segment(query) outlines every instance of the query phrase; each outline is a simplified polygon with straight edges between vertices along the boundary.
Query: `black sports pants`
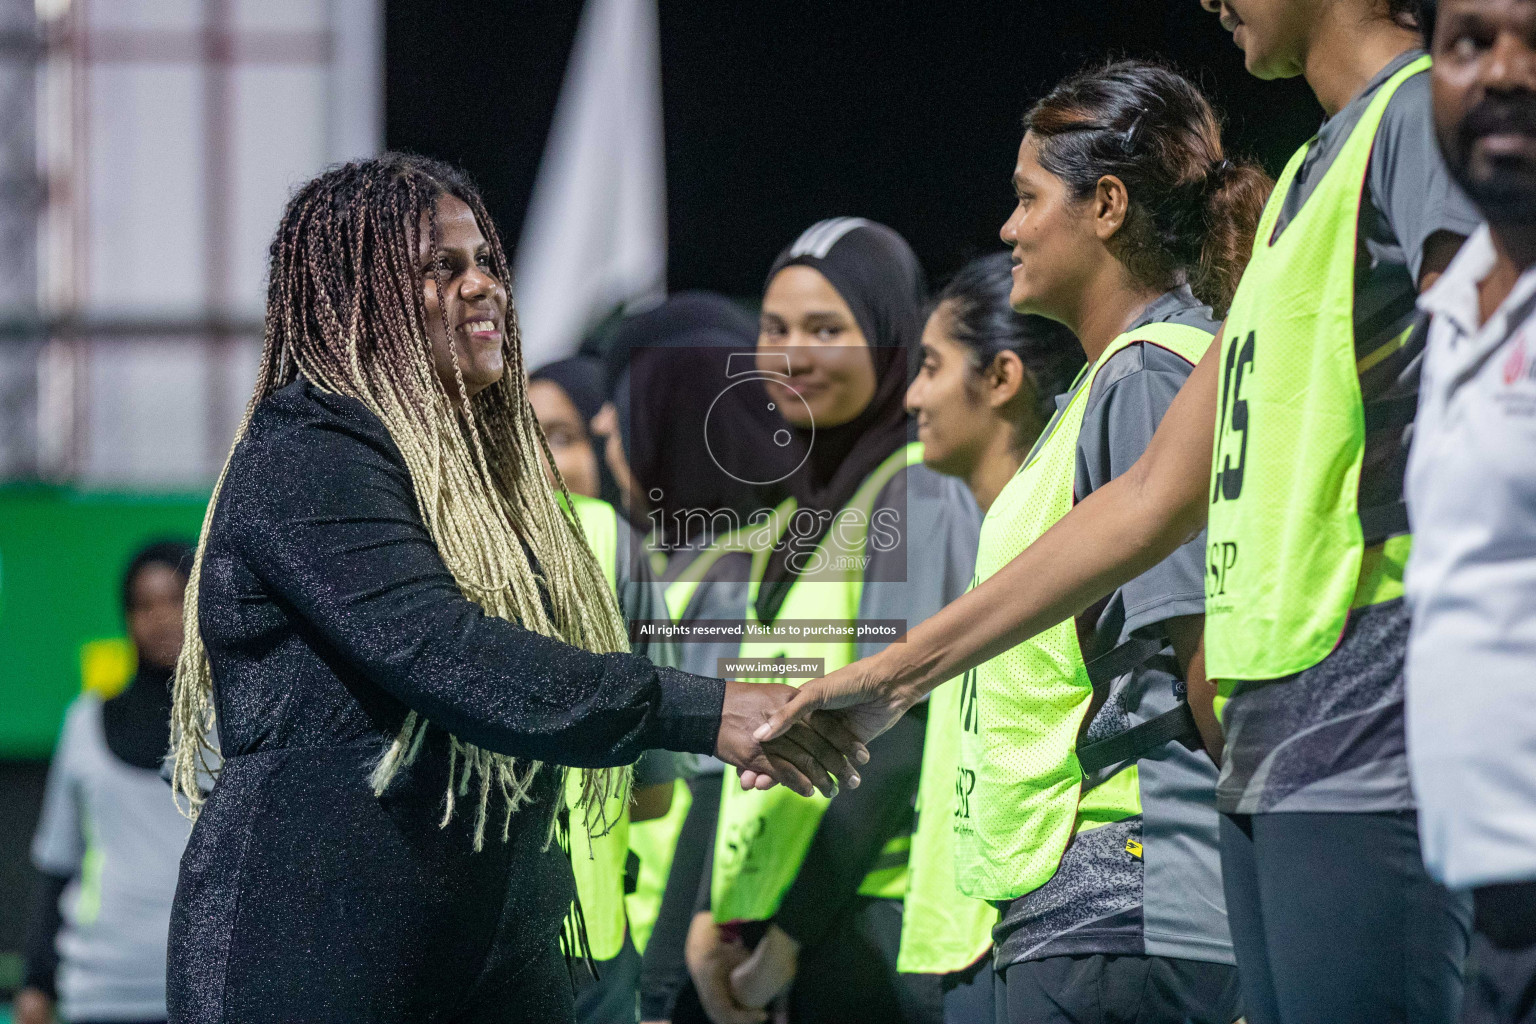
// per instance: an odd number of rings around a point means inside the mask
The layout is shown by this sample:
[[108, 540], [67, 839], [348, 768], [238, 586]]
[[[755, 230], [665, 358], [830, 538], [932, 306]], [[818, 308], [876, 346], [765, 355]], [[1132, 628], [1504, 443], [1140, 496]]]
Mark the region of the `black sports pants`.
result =
[[1475, 923], [1467, 974], [1467, 985], [1463, 1024], [1536, 1024], [1536, 881], [1485, 886], [1474, 890]]
[[1469, 901], [1433, 882], [1423, 867], [1414, 812], [1324, 813], [1295, 812], [1221, 816], [1221, 853], [1228, 914], [1241, 978], [1243, 1006], [1248, 1024], [1453, 1024], [1459, 1012], [1470, 919]]
[[1009, 966], [1002, 976], [1003, 991], [998, 995], [999, 1024], [1231, 1024], [1238, 1016], [1238, 982], [1235, 969], [1228, 965], [1162, 956], [1086, 954], [1048, 957]]

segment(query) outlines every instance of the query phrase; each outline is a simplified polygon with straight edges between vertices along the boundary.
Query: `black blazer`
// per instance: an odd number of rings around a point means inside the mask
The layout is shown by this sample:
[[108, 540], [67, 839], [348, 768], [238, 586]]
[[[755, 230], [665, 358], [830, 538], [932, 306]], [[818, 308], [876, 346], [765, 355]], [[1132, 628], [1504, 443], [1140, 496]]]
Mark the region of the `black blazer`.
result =
[[[485, 851], [472, 853], [470, 836], [480, 780], [460, 796], [455, 817], [442, 826], [449, 767], [447, 734], [503, 754], [580, 767], [627, 765], [646, 748], [713, 753], [725, 684], [653, 665], [638, 655], [588, 653], [490, 616], [462, 595], [424, 527], [403, 459], [380, 422], [355, 400], [323, 393], [300, 378], [261, 403], [231, 462], [209, 532], [201, 582], [199, 622], [210, 655], [224, 768], [196, 826], [183, 861], [170, 938], [170, 1001], [173, 1020], [468, 1020], [482, 1003], [503, 1021], [519, 999], [562, 1001], [553, 944], [572, 892], [568, 861], [549, 841], [558, 772], [541, 772], [534, 804], [506, 818], [500, 796], [492, 793]], [[422, 751], [380, 798], [366, 779], [411, 709], [432, 722]], [[534, 1001], [529, 1019], [561, 1019], [562, 1012]]]

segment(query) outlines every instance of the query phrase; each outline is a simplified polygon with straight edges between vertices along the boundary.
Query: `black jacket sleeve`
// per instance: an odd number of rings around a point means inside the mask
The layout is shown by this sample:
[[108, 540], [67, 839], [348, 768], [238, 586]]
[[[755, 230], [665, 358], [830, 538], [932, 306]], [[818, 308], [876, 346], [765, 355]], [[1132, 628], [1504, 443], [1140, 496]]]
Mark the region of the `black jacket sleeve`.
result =
[[58, 962], [56, 940], [62, 925], [60, 899], [71, 877], [39, 872], [35, 901], [25, 937], [23, 987], [39, 989], [51, 999], [57, 1000], [56, 981]]
[[485, 613], [462, 594], [421, 519], [405, 462], [378, 423], [313, 422], [251, 439], [239, 474], [231, 473], [221, 504], [239, 511], [239, 552], [261, 582], [313, 630], [339, 661], [442, 728], [486, 750], [577, 767], [608, 767], [631, 763], [647, 747], [712, 754], [724, 699], [724, 682], [662, 668], [635, 654], [593, 654]]
[[846, 907], [855, 897], [865, 875], [874, 869], [884, 844], [911, 827], [925, 732], [925, 720], [921, 712], [907, 714], [885, 733], [869, 744], [870, 762], [862, 768], [859, 788], [839, 792], [828, 806], [798, 874], [773, 920], [803, 947], [817, 944], [836, 923]]

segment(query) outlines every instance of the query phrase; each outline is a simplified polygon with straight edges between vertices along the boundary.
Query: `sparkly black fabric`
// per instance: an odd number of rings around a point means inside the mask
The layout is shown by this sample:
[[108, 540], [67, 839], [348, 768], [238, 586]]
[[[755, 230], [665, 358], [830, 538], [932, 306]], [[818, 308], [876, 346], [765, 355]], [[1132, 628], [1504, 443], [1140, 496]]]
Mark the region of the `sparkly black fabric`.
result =
[[[725, 684], [657, 667], [635, 655], [586, 653], [485, 614], [462, 596], [423, 526], [403, 460], [381, 424], [356, 401], [324, 394], [300, 379], [262, 403], [232, 461], [210, 531], [201, 584], [200, 625], [211, 658], [224, 768], [195, 827], [182, 863], [170, 934], [169, 1007], [172, 1022], [378, 1022], [561, 1021], [571, 1018], [571, 992], [556, 937], [573, 889], [568, 860], [545, 839], [558, 794], [557, 772], [540, 773], [536, 804], [512, 815], [509, 841], [500, 842], [502, 816], [494, 801], [485, 849], [472, 853], [473, 788], [446, 829], [438, 827], [448, 775], [448, 734], [500, 753], [584, 767], [622, 766], [650, 746], [709, 754], [718, 730]], [[366, 779], [411, 708], [433, 722], [417, 760], [377, 799]]]

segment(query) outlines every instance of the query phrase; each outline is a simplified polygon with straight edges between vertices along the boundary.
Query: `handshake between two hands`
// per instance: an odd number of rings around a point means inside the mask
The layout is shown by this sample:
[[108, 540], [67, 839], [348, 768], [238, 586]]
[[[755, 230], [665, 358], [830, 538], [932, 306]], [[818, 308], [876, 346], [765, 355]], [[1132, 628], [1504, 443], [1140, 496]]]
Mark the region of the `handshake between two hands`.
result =
[[738, 769], [743, 788], [766, 790], [778, 783], [805, 797], [817, 791], [830, 797], [840, 785], [853, 789], [860, 783], [856, 766], [869, 762], [868, 742], [890, 727], [914, 701], [879, 684], [861, 661], [796, 689], [787, 685], [728, 682], [715, 755]]

